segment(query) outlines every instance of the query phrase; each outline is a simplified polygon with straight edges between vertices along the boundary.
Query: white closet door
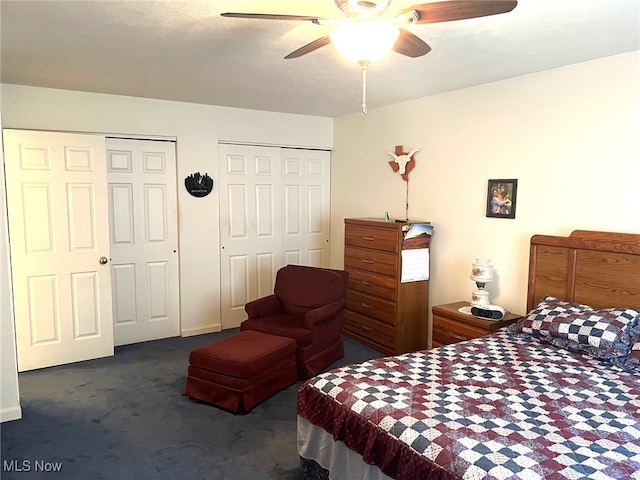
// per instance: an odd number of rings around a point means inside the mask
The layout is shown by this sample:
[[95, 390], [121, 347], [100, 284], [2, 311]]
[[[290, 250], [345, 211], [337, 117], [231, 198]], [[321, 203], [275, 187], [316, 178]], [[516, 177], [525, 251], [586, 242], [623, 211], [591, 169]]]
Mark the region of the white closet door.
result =
[[330, 187], [330, 152], [326, 151], [282, 148], [284, 225], [283, 240], [283, 249], [285, 264], [295, 264], [325, 267], [329, 265]]
[[180, 334], [179, 299], [178, 246], [176, 173], [175, 142], [107, 138], [107, 175], [109, 187], [111, 245], [111, 258], [114, 324], [114, 340], [116, 346], [176, 336]]
[[18, 360], [18, 369], [22, 371], [113, 355], [113, 336], [109, 255], [109, 236], [104, 137], [96, 135], [10, 130], [4, 130], [5, 158]]
[[221, 253], [221, 321], [223, 329], [237, 327], [246, 317], [244, 307], [247, 302], [272, 293], [276, 271], [283, 265], [282, 244], [283, 219], [282, 214], [282, 181], [280, 148], [270, 147], [219, 145], [220, 171], [220, 229]]
[[221, 321], [223, 329], [237, 327], [246, 317], [244, 307], [247, 302], [273, 293], [276, 271], [286, 264], [325, 266], [329, 265], [330, 153], [326, 151], [235, 145], [219, 145], [220, 171], [219, 185], [220, 203], [221, 283]]

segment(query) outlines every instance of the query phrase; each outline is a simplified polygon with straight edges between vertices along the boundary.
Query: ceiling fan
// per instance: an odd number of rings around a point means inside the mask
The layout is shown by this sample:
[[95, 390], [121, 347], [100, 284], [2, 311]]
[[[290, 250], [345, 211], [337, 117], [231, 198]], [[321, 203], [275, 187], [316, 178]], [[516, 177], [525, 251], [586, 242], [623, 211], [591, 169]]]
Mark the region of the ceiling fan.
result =
[[363, 114], [366, 114], [366, 69], [369, 64], [379, 60], [392, 50], [400, 54], [413, 58], [423, 56], [431, 51], [431, 47], [419, 37], [401, 26], [406, 25], [444, 22], [481, 17], [510, 12], [517, 6], [517, 0], [451, 0], [420, 4], [403, 9], [392, 15], [388, 15], [387, 11], [393, 0], [333, 0], [342, 15], [340, 19], [322, 18], [312, 16], [264, 13], [248, 13], [230, 12], [220, 14], [225, 17], [266, 20], [309, 21], [314, 24], [333, 27], [329, 35], [323, 36], [295, 50], [283, 58], [290, 59], [301, 57], [331, 43], [335, 45], [340, 54], [347, 60], [361, 65], [363, 70]]
[[[517, 0], [452, 0], [421, 4], [406, 8], [389, 17], [384, 15], [393, 0], [333, 0], [344, 17], [341, 19], [328, 19], [311, 16], [262, 13], [244, 13], [230, 12], [220, 14], [225, 17], [243, 18], [269, 20], [309, 21], [315, 24], [335, 27], [331, 34], [319, 38], [301, 47], [287, 55], [285, 59], [297, 58], [312, 52], [332, 42], [336, 43], [336, 33], [343, 29], [353, 28], [354, 35], [365, 34], [365, 28], [356, 29], [362, 25], [389, 26], [396, 26], [398, 33], [390, 49], [403, 55], [414, 58], [422, 56], [431, 51], [431, 47], [416, 35], [397, 25], [410, 24], [436, 23], [481, 17], [510, 12], [517, 6]], [[358, 63], [366, 61], [371, 59], [358, 59]]]

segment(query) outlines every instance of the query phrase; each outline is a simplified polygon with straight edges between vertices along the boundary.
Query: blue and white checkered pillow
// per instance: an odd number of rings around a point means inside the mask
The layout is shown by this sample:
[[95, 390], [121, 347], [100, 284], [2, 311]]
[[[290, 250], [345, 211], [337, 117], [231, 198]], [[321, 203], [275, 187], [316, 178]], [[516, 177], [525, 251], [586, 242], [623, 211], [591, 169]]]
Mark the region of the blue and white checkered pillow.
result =
[[636, 371], [640, 372], [640, 339], [635, 342], [630, 351], [624, 362], [621, 367], [628, 371]]
[[640, 336], [640, 312], [632, 309], [596, 309], [586, 305], [573, 303], [553, 297], [547, 296], [521, 320], [512, 327], [511, 331], [515, 333], [524, 333], [561, 348], [583, 352], [599, 359], [613, 359], [626, 357], [630, 351], [632, 346]]

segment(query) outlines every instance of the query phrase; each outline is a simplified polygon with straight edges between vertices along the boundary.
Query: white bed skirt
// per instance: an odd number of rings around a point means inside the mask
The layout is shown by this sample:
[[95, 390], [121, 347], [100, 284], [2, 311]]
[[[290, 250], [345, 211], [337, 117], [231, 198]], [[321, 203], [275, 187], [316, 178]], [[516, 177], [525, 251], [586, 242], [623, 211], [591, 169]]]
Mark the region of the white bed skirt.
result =
[[390, 476], [385, 475], [378, 467], [365, 463], [360, 455], [347, 447], [343, 442], [334, 440], [332, 435], [298, 415], [297, 420], [297, 442], [298, 452], [301, 457], [317, 462], [320, 466], [329, 471], [329, 478], [333, 480], [392, 480]]

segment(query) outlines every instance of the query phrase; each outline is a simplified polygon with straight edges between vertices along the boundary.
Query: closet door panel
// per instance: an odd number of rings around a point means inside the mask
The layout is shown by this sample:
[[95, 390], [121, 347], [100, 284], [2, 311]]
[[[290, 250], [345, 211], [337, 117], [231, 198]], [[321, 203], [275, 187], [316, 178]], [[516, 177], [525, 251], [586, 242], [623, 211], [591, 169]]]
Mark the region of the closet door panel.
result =
[[[243, 307], [246, 302], [272, 293], [277, 270], [287, 264], [294, 264], [329, 267], [330, 152], [324, 151], [272, 147], [220, 144], [219, 149], [220, 174], [219, 179], [220, 206], [221, 284], [221, 320], [223, 329], [236, 327], [247, 317]], [[244, 277], [234, 272], [234, 260], [243, 257]]]

